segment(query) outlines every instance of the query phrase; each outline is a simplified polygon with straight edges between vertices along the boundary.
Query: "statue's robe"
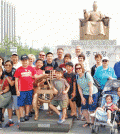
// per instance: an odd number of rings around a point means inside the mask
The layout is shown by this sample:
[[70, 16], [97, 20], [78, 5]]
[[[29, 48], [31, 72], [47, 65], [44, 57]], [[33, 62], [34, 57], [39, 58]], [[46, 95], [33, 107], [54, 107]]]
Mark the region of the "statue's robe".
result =
[[103, 16], [100, 12], [96, 12], [92, 11], [91, 12], [87, 12], [84, 17], [85, 17], [85, 18], [87, 21], [85, 27], [85, 34], [94, 35], [102, 35], [100, 34], [105, 35], [105, 27], [103, 23], [103, 21], [101, 21], [103, 17]]

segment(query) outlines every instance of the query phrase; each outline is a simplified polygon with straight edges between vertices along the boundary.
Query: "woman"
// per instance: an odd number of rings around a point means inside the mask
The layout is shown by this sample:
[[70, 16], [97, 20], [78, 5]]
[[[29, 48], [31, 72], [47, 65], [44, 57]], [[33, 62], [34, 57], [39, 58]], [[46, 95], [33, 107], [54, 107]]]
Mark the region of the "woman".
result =
[[92, 113], [96, 110], [97, 106], [98, 93], [98, 89], [93, 85], [93, 79], [89, 72], [85, 72], [85, 70], [83, 64], [78, 63], [78, 64], [75, 65], [75, 70], [77, 74], [77, 80], [78, 90], [80, 94], [81, 98], [82, 107], [81, 107], [83, 115], [85, 118], [87, 122], [82, 126], [85, 127], [90, 125], [90, 124], [94, 122], [93, 117], [91, 123], [90, 122], [88, 109], [89, 110], [91, 114]]
[[102, 65], [102, 58], [101, 54], [96, 54], [95, 57], [96, 64], [91, 68], [91, 75], [94, 76], [97, 66], [98, 67]]
[[33, 67], [35, 67], [33, 63], [34, 63], [36, 59], [35, 55], [31, 54], [28, 55], [29, 61], [29, 65]]
[[14, 125], [14, 122], [12, 120], [12, 109], [14, 105], [14, 110], [15, 108], [16, 112], [18, 119], [18, 124], [20, 121], [19, 110], [17, 104], [17, 98], [15, 86], [15, 79], [14, 74], [16, 69], [14, 68], [13, 67], [13, 62], [11, 60], [7, 60], [4, 65], [5, 70], [4, 70], [3, 74], [6, 78], [8, 80], [9, 86], [12, 96], [12, 100], [10, 104], [6, 107], [8, 111], [9, 120], [6, 124], [5, 127], [8, 127]]
[[0, 58], [0, 67], [1, 65], [3, 70], [4, 68], [4, 59], [1, 55]]
[[2, 110], [5, 106], [6, 108], [6, 104], [9, 103], [9, 102], [11, 98], [9, 94], [9, 98], [8, 96], [7, 98], [3, 100], [3, 99], [2, 95], [8, 92], [9, 90], [9, 85], [7, 79], [3, 79], [2, 73], [3, 73], [2, 67], [0, 65], [0, 129], [2, 129]]
[[107, 57], [103, 57], [102, 62], [102, 66], [99, 66], [96, 70], [94, 76], [94, 77], [98, 82], [101, 88], [101, 90], [99, 92], [99, 96], [101, 96], [101, 93], [105, 85], [108, 80], [116, 79], [116, 74], [115, 76], [114, 69], [111, 67], [109, 67], [109, 58]]

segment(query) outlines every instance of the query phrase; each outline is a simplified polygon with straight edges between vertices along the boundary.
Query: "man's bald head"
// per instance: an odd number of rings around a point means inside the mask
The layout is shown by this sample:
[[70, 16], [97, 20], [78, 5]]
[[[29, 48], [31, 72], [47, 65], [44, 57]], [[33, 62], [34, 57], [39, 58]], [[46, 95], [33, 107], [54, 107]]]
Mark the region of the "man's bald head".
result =
[[79, 56], [82, 52], [82, 48], [80, 46], [76, 46], [75, 50], [76, 56]]

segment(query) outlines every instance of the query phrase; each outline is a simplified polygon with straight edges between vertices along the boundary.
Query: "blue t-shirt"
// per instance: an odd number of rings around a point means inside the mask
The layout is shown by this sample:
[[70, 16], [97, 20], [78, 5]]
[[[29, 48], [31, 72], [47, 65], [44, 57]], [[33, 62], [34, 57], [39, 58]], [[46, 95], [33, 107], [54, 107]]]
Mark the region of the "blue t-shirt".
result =
[[94, 78], [98, 81], [100, 85], [102, 90], [103, 90], [104, 87], [109, 78], [110, 77], [117, 79], [116, 78], [116, 74], [115, 76], [114, 69], [113, 68], [108, 66], [109, 67], [105, 70], [104, 68], [103, 70], [103, 66], [99, 66], [96, 70], [94, 76]]
[[114, 69], [115, 73], [118, 79], [119, 77], [120, 79], [120, 61], [116, 63], [115, 62]]
[[[85, 72], [84, 74], [80, 79], [79, 74], [77, 80], [77, 84], [80, 86], [83, 91], [84, 96], [85, 95], [89, 95], [89, 87], [88, 83], [91, 82], [93, 83], [93, 79], [91, 75], [88, 73], [87, 72], [85, 77]], [[93, 93], [91, 94], [96, 94], [98, 91], [97, 87], [93, 85]]]

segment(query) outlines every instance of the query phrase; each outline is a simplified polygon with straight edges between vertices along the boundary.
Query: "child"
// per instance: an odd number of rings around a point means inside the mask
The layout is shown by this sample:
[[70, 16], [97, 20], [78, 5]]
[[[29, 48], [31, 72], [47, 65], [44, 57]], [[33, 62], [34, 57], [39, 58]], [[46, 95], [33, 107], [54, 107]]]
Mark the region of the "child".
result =
[[[65, 122], [66, 111], [67, 109], [68, 100], [67, 93], [69, 89], [70, 86], [69, 85], [66, 80], [62, 78], [63, 76], [63, 70], [61, 68], [57, 67], [56, 69], [56, 73], [54, 74], [56, 74], [56, 78], [54, 80], [53, 78], [52, 85], [54, 92], [54, 94], [56, 94], [49, 106], [49, 107], [59, 115], [59, 119], [58, 123], [61, 124]], [[56, 107], [58, 106], [59, 104], [62, 109], [62, 114], [60, 113]]]
[[64, 63], [59, 66], [59, 67], [63, 69], [64, 73], [66, 72], [66, 68], [65, 65], [66, 63], [71, 61], [71, 56], [68, 52], [68, 54], [65, 54], [64, 59]]
[[94, 117], [97, 110], [106, 111], [107, 113], [108, 120], [107, 121], [108, 124], [111, 125], [110, 121], [111, 123], [111, 114], [114, 110], [115, 112], [115, 106], [112, 101], [112, 96], [111, 95], [107, 95], [106, 98], [106, 102], [104, 106], [103, 107], [99, 107], [96, 109], [94, 113], [90, 114], [90, 116]]
[[51, 69], [52, 71], [53, 69], [53, 73], [56, 71], [54, 71], [58, 66], [57, 61], [56, 63], [53, 59], [53, 53], [49, 52], [46, 54], [46, 61], [45, 59], [44, 64], [42, 68], [40, 69], [45, 70], [45, 73], [49, 74]]
[[[17, 105], [19, 106], [20, 116], [20, 122], [28, 121], [29, 119], [29, 114], [30, 106], [32, 103], [33, 87], [33, 77], [35, 74], [35, 73], [34, 69], [30, 66], [28, 66], [29, 60], [28, 61], [28, 57], [27, 55], [23, 55], [22, 54], [21, 59], [22, 66], [17, 69], [14, 76], [15, 78], [16, 93], [18, 97], [17, 100]], [[24, 116], [24, 105], [26, 109], [25, 118]]]
[[[34, 119], [37, 120], [38, 120], [38, 108], [36, 108], [36, 103], [38, 95], [39, 94], [36, 94], [39, 89], [40, 88], [36, 88], [43, 85], [44, 85], [45, 79], [44, 79], [39, 82], [39, 79], [36, 78], [41, 78], [40, 77], [41, 75], [41, 77], [44, 76], [48, 75], [44, 73], [46, 72], [42, 70], [41, 71], [41, 67], [43, 66], [43, 61], [41, 59], [37, 59], [35, 64], [36, 66], [35, 68], [34, 66], [35, 73], [35, 77], [36, 77], [34, 84], [33, 82], [34, 88], [33, 102], [33, 107], [35, 111], [35, 115]], [[43, 103], [41, 103], [41, 106], [43, 106]]]
[[76, 92], [76, 76], [73, 72], [72, 69], [73, 71], [73, 63], [72, 62], [68, 62], [64, 65], [66, 66], [67, 73], [64, 73], [64, 77], [65, 77], [70, 86], [70, 88], [68, 92], [69, 101], [71, 109], [71, 112], [70, 117], [74, 117], [75, 116], [76, 117], [77, 116], [76, 109], [76, 104], [75, 100]]

